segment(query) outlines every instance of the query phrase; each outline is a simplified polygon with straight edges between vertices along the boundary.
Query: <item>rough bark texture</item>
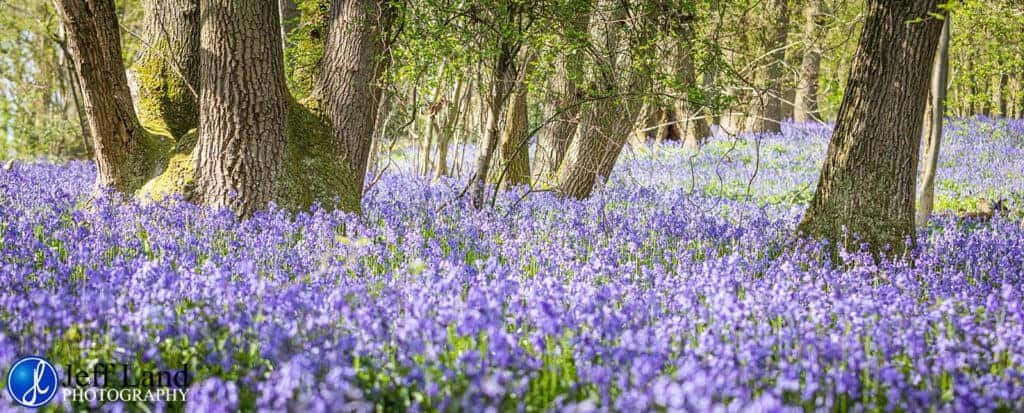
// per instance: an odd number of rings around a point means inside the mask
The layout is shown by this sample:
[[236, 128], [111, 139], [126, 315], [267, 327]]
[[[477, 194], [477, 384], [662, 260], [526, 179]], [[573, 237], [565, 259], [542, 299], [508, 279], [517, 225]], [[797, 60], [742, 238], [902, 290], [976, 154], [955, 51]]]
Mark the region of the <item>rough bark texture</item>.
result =
[[199, 57], [199, 0], [146, 0], [144, 4], [145, 12], [145, 34], [144, 49], [136, 65], [133, 69], [138, 79], [138, 105], [140, 121], [150, 129], [166, 132], [177, 139], [198, 126]]
[[[563, 161], [579, 125], [579, 88], [577, 83], [582, 76], [583, 54], [574, 48], [567, 53], [559, 55], [555, 74], [547, 90], [549, 94], [545, 99], [542, 106], [543, 120], [549, 122], [538, 133], [533, 163], [533, 176], [534, 184], [540, 187], [547, 187], [553, 185], [559, 167]], [[585, 32], [590, 18], [589, 6], [586, 13], [580, 13], [578, 18], [572, 23], [571, 30], [575, 32]]]
[[793, 110], [794, 121], [799, 122], [818, 121], [818, 91], [821, 57], [821, 42], [824, 35], [826, 20], [826, 15], [822, 7], [822, 0], [810, 0], [806, 7], [804, 15], [803, 40], [804, 46]]
[[787, 0], [771, 0], [769, 4], [767, 29], [764, 35], [762, 52], [768, 54], [760, 74], [757, 76], [761, 86], [754, 99], [755, 116], [750, 120], [750, 130], [757, 132], [777, 132], [781, 131], [782, 111], [782, 106], [781, 102], [783, 77], [785, 73], [785, 47], [787, 39], [789, 24], [789, 9]]
[[321, 107], [333, 129], [336, 141], [333, 155], [345, 159], [349, 170], [355, 179], [356, 198], [361, 198], [381, 93], [379, 81], [385, 66], [382, 57], [386, 44], [385, 34], [390, 26], [394, 14], [384, 0], [334, 0], [331, 4], [328, 34], [321, 71], [314, 94], [320, 101]]
[[902, 253], [908, 239], [914, 241], [914, 198], [923, 111], [926, 103], [931, 70], [942, 23], [928, 13], [940, 13], [937, 7], [938, 0], [918, 0], [898, 2], [869, 0], [867, 14], [826, 158], [815, 194], [798, 230], [808, 235], [827, 238], [857, 250], [864, 241], [875, 254]]
[[922, 183], [918, 198], [916, 221], [917, 226], [925, 226], [934, 208], [934, 188], [941, 142], [943, 123], [945, 112], [946, 91], [948, 82], [949, 56], [950, 24], [951, 19], [946, 18], [941, 33], [932, 71], [929, 109], [923, 131], [925, 142], [924, 166], [921, 176]]
[[147, 149], [153, 138], [141, 126], [135, 113], [124, 65], [121, 55], [119, 28], [113, 0], [59, 0], [56, 4], [66, 29], [70, 52], [75, 63], [77, 74], [82, 83], [82, 98], [93, 142], [98, 170], [97, 185], [101, 188], [109, 188], [125, 193], [131, 193], [141, 185], [153, 162]]
[[530, 184], [530, 168], [527, 130], [528, 126], [527, 98], [528, 90], [525, 84], [520, 84], [514, 92], [510, 102], [510, 106], [507, 112], [501, 139], [501, 159], [500, 166], [495, 174], [499, 184], [509, 186]]
[[200, 67], [200, 105], [203, 109], [200, 114], [198, 143], [196, 148], [197, 200], [207, 205], [228, 208], [241, 217], [247, 217], [273, 199], [275, 182], [280, 174], [285, 153], [287, 106], [279, 17], [276, 1], [245, 2], [226, 0], [202, 0], [201, 46], [203, 51]]
[[[623, 50], [624, 10], [611, 0], [605, 0], [600, 3], [601, 12], [595, 12], [594, 37], [600, 45], [600, 55], [594, 65], [595, 69], [591, 76], [592, 88], [598, 97], [586, 108], [581, 122], [579, 138], [575, 144], [575, 153], [570, 154], [570, 159], [563, 162], [556, 191], [560, 195], [580, 199], [588, 198], [596, 185], [609, 176], [634, 124], [641, 107], [640, 99], [625, 96], [640, 89], [645, 77], [635, 68], [630, 68], [630, 60]], [[636, 52], [637, 48], [630, 45], [627, 49]]]

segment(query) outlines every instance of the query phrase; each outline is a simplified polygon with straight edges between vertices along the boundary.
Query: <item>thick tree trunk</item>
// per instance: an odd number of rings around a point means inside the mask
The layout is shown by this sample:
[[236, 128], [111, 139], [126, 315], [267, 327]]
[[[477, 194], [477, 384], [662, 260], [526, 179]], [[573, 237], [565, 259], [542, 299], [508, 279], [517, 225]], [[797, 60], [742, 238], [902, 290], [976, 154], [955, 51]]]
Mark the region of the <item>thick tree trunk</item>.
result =
[[[630, 68], [631, 61], [620, 53], [624, 23], [625, 11], [611, 0], [601, 2], [601, 13], [595, 13], [596, 24], [592, 24], [595, 38], [601, 46], [600, 55], [595, 63], [595, 71], [591, 77], [600, 96], [585, 109], [574, 154], [570, 154], [571, 158], [561, 166], [556, 192], [560, 195], [579, 199], [588, 198], [596, 185], [609, 177], [634, 124], [641, 107], [640, 100], [630, 96], [623, 96], [642, 89], [647, 77], [635, 68]], [[629, 49], [635, 53], [640, 49], [631, 43]]]
[[328, 36], [320, 76], [315, 94], [321, 101], [321, 107], [329, 120], [335, 134], [338, 156], [347, 160], [349, 170], [355, 178], [356, 199], [361, 199], [378, 106], [382, 91], [379, 81], [386, 65], [381, 57], [386, 47], [386, 35], [393, 19], [393, 11], [384, 0], [332, 0]]
[[772, 132], [776, 133], [781, 130], [782, 112], [782, 84], [785, 73], [785, 47], [788, 35], [789, 21], [789, 9], [787, 0], [771, 0], [765, 42], [762, 49], [768, 56], [762, 70], [762, 74], [758, 76], [762, 86], [754, 100], [755, 115], [750, 124], [750, 130], [756, 132]]
[[805, 10], [805, 21], [803, 31], [804, 50], [799, 75], [799, 80], [794, 101], [794, 121], [799, 122], [818, 121], [818, 90], [821, 56], [821, 43], [824, 33], [826, 16], [822, 7], [822, 0], [810, 0]]
[[916, 218], [916, 225], [921, 226], [926, 225], [933, 210], [934, 202], [934, 187], [940, 149], [945, 108], [946, 92], [948, 81], [950, 26], [951, 19], [947, 18], [944, 22], [935, 58], [931, 81], [930, 102], [928, 106], [930, 110], [927, 116], [926, 126], [923, 131], [925, 140], [924, 168], [921, 177], [922, 182], [921, 189], [918, 195], [918, 206]]
[[67, 32], [69, 48], [75, 64], [78, 77], [82, 82], [83, 102], [95, 150], [95, 157], [98, 169], [97, 184], [99, 188], [109, 188], [125, 193], [131, 193], [141, 185], [141, 177], [147, 167], [138, 153], [147, 137], [135, 114], [121, 53], [119, 27], [113, 0], [60, 0], [55, 3]]
[[145, 0], [144, 5], [146, 39], [141, 57], [133, 69], [138, 79], [139, 111], [140, 120], [148, 127], [157, 131], [165, 131], [177, 139], [198, 126], [199, 56], [200, 37], [199, 22], [199, 0]]
[[866, 18], [826, 158], [815, 194], [799, 229], [803, 233], [827, 238], [855, 249], [864, 241], [875, 254], [901, 254], [907, 241], [914, 242], [914, 199], [923, 111], [927, 100], [930, 74], [942, 25], [931, 13], [943, 13], [937, 7], [939, 0], [918, 0], [899, 2], [868, 0]]
[[274, 195], [274, 186], [282, 168], [286, 141], [287, 103], [277, 1], [244, 2], [229, 0], [201, 0], [202, 21], [201, 36], [202, 57], [200, 65], [200, 106], [199, 133], [196, 151], [197, 193], [199, 202], [215, 207], [226, 207], [242, 217], [250, 216], [254, 211], [264, 208]]
[[528, 139], [528, 113], [527, 109], [528, 87], [521, 82], [512, 95], [504, 125], [501, 140], [501, 165], [495, 173], [498, 185], [513, 186], [530, 184], [530, 169]]

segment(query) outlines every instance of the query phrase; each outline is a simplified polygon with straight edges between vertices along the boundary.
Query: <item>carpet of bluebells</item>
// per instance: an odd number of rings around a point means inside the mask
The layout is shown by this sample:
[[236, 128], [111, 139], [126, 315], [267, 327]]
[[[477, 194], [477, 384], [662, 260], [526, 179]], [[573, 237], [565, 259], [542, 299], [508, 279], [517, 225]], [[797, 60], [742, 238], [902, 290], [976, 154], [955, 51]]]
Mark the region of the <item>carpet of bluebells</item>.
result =
[[[61, 365], [117, 360], [141, 368], [178, 369], [186, 363], [195, 376], [187, 405], [149, 405], [151, 409], [208, 412], [243, 410], [278, 411], [772, 411], [787, 410], [1020, 411], [1024, 409], [1024, 242], [1019, 216], [1006, 214], [987, 223], [965, 222], [947, 211], [972, 208], [978, 197], [1008, 197], [1019, 206], [1024, 188], [1024, 123], [973, 119], [948, 126], [937, 186], [938, 212], [908, 257], [876, 263], [869, 255], [851, 250], [835, 261], [822, 244], [794, 239], [794, 230], [813, 191], [830, 132], [825, 126], [787, 125], [782, 135], [721, 136], [697, 154], [671, 144], [627, 148], [609, 184], [585, 202], [561, 200], [547, 192], [500, 192], [493, 208], [477, 211], [458, 199], [465, 179], [427, 180], [399, 167], [390, 169], [367, 193], [362, 217], [318, 208], [295, 216], [275, 209], [245, 221], [177, 201], [145, 205], [105, 198], [89, 201], [95, 173], [92, 164], [18, 163], [0, 174], [0, 363], [5, 371], [20, 355], [40, 354]], [[76, 406], [57, 400], [57, 408], [135, 409], [126, 405]], [[4, 398], [0, 411], [15, 408]]]

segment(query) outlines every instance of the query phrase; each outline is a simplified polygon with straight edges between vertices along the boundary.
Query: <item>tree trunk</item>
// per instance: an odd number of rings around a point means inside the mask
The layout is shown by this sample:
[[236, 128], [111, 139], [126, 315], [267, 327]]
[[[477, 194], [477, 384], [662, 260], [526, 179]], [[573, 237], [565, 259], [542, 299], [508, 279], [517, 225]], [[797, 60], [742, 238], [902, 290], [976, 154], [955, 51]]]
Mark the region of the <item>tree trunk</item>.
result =
[[381, 57], [386, 47], [386, 34], [393, 20], [393, 11], [385, 0], [360, 0], [356, 1], [334, 0], [331, 4], [331, 10], [327, 41], [321, 70], [315, 95], [321, 100], [321, 107], [330, 122], [335, 135], [336, 156], [347, 160], [349, 172], [355, 177], [355, 199], [361, 199], [369, 153], [376, 121], [378, 104], [381, 96], [380, 78], [386, 66]]
[[[702, 146], [711, 135], [710, 127], [706, 117], [702, 115], [702, 110], [701, 106], [683, 99], [675, 101], [674, 107], [666, 109], [675, 113], [670, 117], [676, 122], [675, 126], [684, 141], [684, 147], [694, 149]], [[689, 90], [698, 88], [692, 48], [693, 48], [693, 28], [692, 23], [684, 22], [674, 32], [676, 39], [673, 52], [673, 71], [678, 76], [679, 83]]]
[[801, 122], [818, 121], [818, 90], [821, 56], [821, 42], [824, 35], [826, 20], [826, 15], [822, 8], [822, 0], [810, 0], [805, 10], [805, 20], [803, 32], [804, 38], [804, 51], [801, 63], [798, 85], [794, 101], [794, 122]]
[[198, 126], [199, 54], [200, 39], [199, 20], [199, 0], [146, 0], [144, 4], [145, 12], [145, 30], [146, 38], [141, 56], [133, 69], [138, 78], [139, 116], [143, 124], [156, 131], [164, 131], [176, 138], [180, 138]]
[[[641, 104], [640, 100], [630, 96], [622, 96], [642, 89], [642, 84], [650, 78], [636, 68], [630, 68], [631, 62], [620, 54], [621, 41], [620, 37], [624, 31], [625, 10], [610, 0], [601, 1], [601, 13], [595, 13], [597, 24], [592, 24], [595, 39], [601, 45], [594, 72], [591, 77], [600, 96], [585, 110], [575, 154], [571, 154], [571, 162], [563, 164], [559, 173], [559, 182], [555, 190], [560, 195], [580, 199], [589, 197], [596, 184], [608, 178], [636, 120]], [[628, 49], [635, 53], [640, 49], [639, 45], [630, 44]]]
[[196, 151], [197, 193], [199, 202], [215, 207], [226, 207], [241, 217], [247, 217], [257, 210], [264, 208], [274, 195], [274, 186], [281, 170], [285, 152], [287, 103], [280, 32], [280, 21], [276, 2], [269, 1], [201, 0], [202, 19], [201, 44], [203, 55], [200, 65], [200, 106], [199, 133]]
[[834, 131], [815, 194], [798, 230], [804, 234], [823, 237], [855, 250], [865, 241], [875, 255], [903, 253], [907, 240], [914, 243], [914, 197], [923, 112], [927, 100], [930, 74], [942, 25], [931, 13], [943, 13], [937, 6], [939, 0], [918, 0], [899, 2], [868, 0], [867, 14]]
[[82, 82], [82, 98], [92, 137], [98, 171], [97, 184], [98, 188], [110, 188], [123, 193], [131, 193], [141, 185], [141, 177], [146, 168], [139, 156], [139, 149], [143, 148], [147, 133], [141, 128], [134, 110], [122, 56], [118, 21], [113, 0], [58, 0], [56, 4], [67, 34], [70, 51], [74, 61], [78, 77]]
[[527, 85], [520, 83], [513, 94], [507, 114], [501, 138], [501, 166], [495, 173], [499, 185], [513, 186], [530, 184], [530, 169], [528, 141], [528, 121], [527, 100], [528, 90]]
[[281, 27], [282, 45], [287, 49], [288, 37], [291, 32], [296, 26], [300, 18], [300, 14], [295, 0], [279, 0], [279, 12], [281, 23]]
[[1008, 87], [1009, 74], [1004, 72], [1000, 74], [999, 80], [999, 84], [997, 92], [998, 97], [999, 115], [1001, 117], [1009, 117], [1008, 108], [1008, 101], [1007, 96], [1009, 92]]
[[[560, 54], [557, 59], [557, 70], [548, 89], [549, 96], [545, 98], [542, 108], [543, 122], [548, 122], [538, 133], [533, 163], [533, 183], [541, 188], [553, 185], [559, 167], [563, 161], [579, 125], [579, 92], [578, 81], [582, 76], [583, 66], [582, 62], [583, 54], [573, 47], [568, 53]], [[572, 30], [576, 32], [585, 32], [590, 18], [589, 6], [587, 11], [580, 14], [573, 23]]]
[[929, 110], [926, 125], [923, 131], [926, 144], [924, 159], [924, 168], [922, 172], [922, 185], [918, 197], [918, 208], [916, 218], [916, 223], [918, 227], [926, 225], [933, 210], [934, 202], [934, 187], [942, 134], [945, 109], [946, 92], [948, 81], [950, 26], [951, 19], [946, 17], [941, 33], [932, 71]]
[[515, 82], [513, 71], [512, 56], [507, 47], [502, 47], [503, 52], [496, 58], [496, 62], [493, 68], [490, 89], [486, 104], [487, 111], [485, 125], [478, 151], [477, 158], [471, 185], [471, 199], [474, 207], [479, 209], [483, 206], [491, 164], [496, 149], [500, 143], [501, 119], [505, 114], [511, 89]]
[[787, 0], [771, 0], [770, 4], [768, 28], [763, 50], [768, 56], [760, 79], [763, 89], [754, 97], [755, 116], [751, 122], [750, 130], [756, 132], [768, 132], [777, 133], [781, 131], [782, 111], [782, 106], [781, 102], [783, 77], [785, 73], [785, 47], [787, 39], [789, 22], [789, 9]]

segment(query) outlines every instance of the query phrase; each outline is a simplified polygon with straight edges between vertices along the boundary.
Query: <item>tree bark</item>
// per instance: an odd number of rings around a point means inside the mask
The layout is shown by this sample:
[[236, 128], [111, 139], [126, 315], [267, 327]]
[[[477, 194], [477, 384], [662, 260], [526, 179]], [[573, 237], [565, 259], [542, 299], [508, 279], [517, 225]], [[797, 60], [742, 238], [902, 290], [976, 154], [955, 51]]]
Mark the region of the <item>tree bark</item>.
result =
[[300, 14], [295, 0], [279, 0], [279, 11], [281, 23], [281, 27], [282, 45], [287, 49], [288, 41], [288, 37], [291, 32], [296, 26], [300, 17]]
[[799, 80], [794, 101], [794, 122], [818, 121], [818, 90], [821, 56], [821, 42], [825, 31], [826, 15], [823, 10], [822, 0], [810, 0], [805, 10], [805, 21], [803, 30], [804, 42], [804, 51], [800, 67]]
[[142, 128], [135, 113], [122, 56], [118, 21], [113, 0], [60, 0], [55, 3], [67, 32], [69, 48], [76, 67], [77, 76], [82, 82], [82, 98], [92, 138], [98, 170], [97, 183], [98, 188], [110, 188], [123, 193], [130, 193], [141, 185], [141, 176], [145, 167], [139, 158], [138, 150], [143, 146], [146, 133]]
[[151, 129], [166, 132], [178, 139], [198, 126], [199, 54], [200, 39], [199, 20], [199, 0], [145, 0], [145, 34], [144, 49], [134, 69], [138, 78], [139, 114], [140, 120]]
[[[542, 110], [543, 121], [549, 122], [538, 133], [533, 164], [533, 179], [535, 186], [546, 187], [552, 185], [559, 167], [563, 161], [579, 125], [579, 92], [578, 79], [582, 77], [582, 53], [573, 47], [569, 52], [559, 56], [557, 60], [557, 70], [548, 89], [549, 94], [543, 102]], [[588, 6], [586, 12], [580, 14], [572, 23], [571, 30], [575, 32], [585, 32], [590, 19], [590, 11]]]
[[925, 144], [924, 167], [921, 175], [922, 185], [918, 197], [918, 208], [916, 218], [916, 223], [918, 227], [926, 225], [933, 210], [934, 202], [934, 188], [940, 148], [945, 110], [946, 92], [948, 81], [950, 26], [951, 18], [946, 18], [943, 25], [935, 58], [931, 81], [930, 102], [928, 106], [930, 110], [924, 131]]
[[282, 168], [286, 141], [287, 102], [277, 2], [267, 1], [201, 0], [202, 21], [201, 34], [202, 58], [200, 64], [200, 112], [198, 141], [196, 150], [197, 200], [209, 206], [228, 208], [241, 217], [248, 217], [254, 212], [265, 207], [274, 196], [274, 185]]
[[528, 126], [528, 114], [527, 107], [528, 87], [521, 82], [513, 93], [503, 129], [501, 140], [501, 166], [495, 173], [499, 185], [513, 186], [530, 184], [530, 168], [527, 130]]
[[765, 42], [762, 50], [768, 55], [768, 60], [764, 66], [759, 80], [763, 82], [761, 87], [754, 99], [755, 116], [751, 121], [750, 130], [756, 132], [768, 132], [777, 133], [781, 131], [782, 111], [782, 84], [785, 71], [785, 47], [788, 35], [789, 17], [788, 0], [771, 0]]
[[1009, 92], [1008, 87], [1009, 74], [1004, 72], [999, 75], [999, 84], [997, 92], [998, 95], [997, 99], [998, 103], [999, 117], [1009, 117], [1008, 108], [1008, 101], [1007, 96]]
[[[630, 67], [630, 61], [620, 51], [624, 29], [625, 11], [611, 0], [601, 1], [602, 13], [595, 13], [596, 23], [592, 25], [595, 39], [600, 46], [600, 55], [594, 63], [595, 71], [591, 77], [597, 96], [586, 109], [580, 125], [580, 132], [575, 154], [571, 154], [571, 162], [562, 164], [556, 192], [562, 196], [583, 199], [589, 197], [596, 185], [608, 178], [636, 120], [641, 104], [640, 100], [628, 95], [641, 89], [643, 84], [649, 77], [638, 68]], [[628, 48], [636, 54], [640, 48], [632, 44]]]
[[[671, 117], [675, 124], [679, 134], [683, 138], [685, 148], [695, 149], [703, 145], [711, 135], [710, 127], [706, 117], [702, 115], [701, 107], [684, 99], [678, 99], [672, 107], [665, 110], [674, 112]], [[673, 71], [678, 77], [679, 83], [689, 90], [698, 88], [693, 53], [693, 29], [690, 16], [680, 16], [680, 23], [673, 31], [675, 43], [672, 53], [673, 57]]]
[[335, 134], [337, 155], [347, 161], [349, 170], [355, 178], [356, 196], [361, 199], [381, 92], [380, 79], [386, 65], [382, 58], [386, 45], [386, 36], [393, 19], [393, 11], [385, 0], [334, 0], [331, 4], [329, 27], [320, 76], [314, 96], [318, 97]]
[[899, 2], [868, 0], [866, 17], [832, 138], [814, 197], [798, 231], [811, 236], [824, 237], [855, 250], [864, 241], [875, 255], [903, 253], [908, 242], [914, 243], [914, 197], [923, 112], [927, 99], [930, 76], [942, 23], [930, 13], [945, 13], [937, 8], [938, 0], [916, 0]]
[[496, 58], [496, 62], [492, 71], [491, 84], [486, 104], [487, 114], [481, 143], [478, 147], [478, 153], [471, 185], [471, 199], [474, 207], [479, 209], [483, 206], [491, 164], [496, 149], [500, 143], [501, 121], [507, 108], [511, 90], [515, 82], [514, 70], [512, 62], [513, 56], [507, 47], [501, 47], [502, 51]]

